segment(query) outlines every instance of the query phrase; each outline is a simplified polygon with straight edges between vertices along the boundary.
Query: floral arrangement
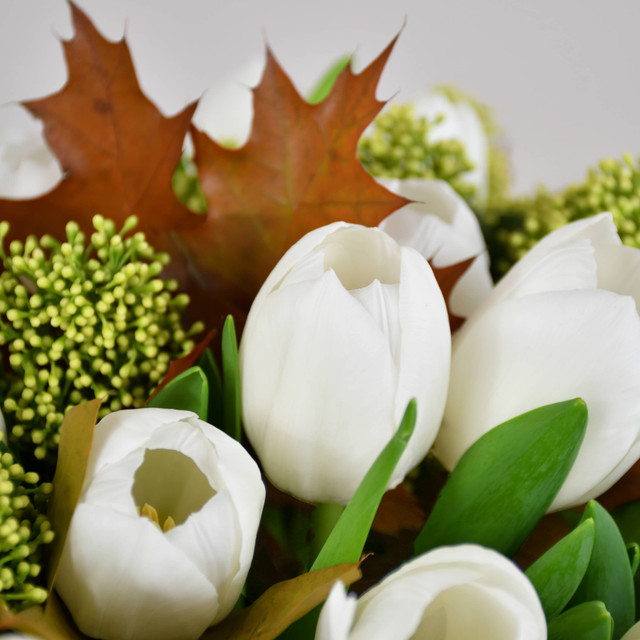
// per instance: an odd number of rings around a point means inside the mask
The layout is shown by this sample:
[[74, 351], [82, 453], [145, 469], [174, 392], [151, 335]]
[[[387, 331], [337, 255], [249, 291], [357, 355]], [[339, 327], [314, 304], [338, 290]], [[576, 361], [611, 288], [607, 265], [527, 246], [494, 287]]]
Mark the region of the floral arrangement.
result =
[[[640, 169], [632, 156], [604, 160], [578, 185], [521, 199], [510, 196], [508, 163], [491, 110], [455, 88], [440, 87], [406, 102], [381, 103], [374, 93], [393, 43], [359, 75], [341, 59], [305, 100], [270, 53], [254, 98], [254, 124], [247, 144], [218, 143], [191, 124], [196, 104], [168, 119], [141, 93], [126, 43], [106, 41], [78, 8], [71, 4], [75, 36], [64, 44], [70, 78], [61, 92], [23, 105], [43, 123], [43, 137], [26, 143], [0, 140], [0, 353], [3, 424], [0, 446], [0, 629], [9, 637], [117, 640], [439, 638], [630, 640], [640, 638], [640, 465]], [[186, 133], [192, 136], [194, 154], [182, 153]]]

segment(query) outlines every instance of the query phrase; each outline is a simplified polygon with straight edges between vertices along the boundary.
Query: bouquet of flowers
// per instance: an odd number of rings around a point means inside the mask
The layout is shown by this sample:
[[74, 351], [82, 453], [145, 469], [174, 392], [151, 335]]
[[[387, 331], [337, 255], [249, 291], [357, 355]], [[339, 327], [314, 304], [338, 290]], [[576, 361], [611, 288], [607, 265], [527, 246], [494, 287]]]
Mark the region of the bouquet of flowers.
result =
[[[59, 93], [23, 105], [43, 123], [43, 139], [0, 141], [0, 325], [3, 437], [0, 443], [0, 629], [16, 637], [118, 640], [440, 638], [590, 640], [639, 639], [640, 551], [640, 167], [632, 156], [602, 161], [581, 184], [520, 199], [510, 196], [508, 163], [491, 110], [455, 88], [440, 88], [406, 101], [378, 102], [374, 92], [394, 41], [362, 73], [354, 74], [347, 59], [338, 61], [305, 100], [270, 53], [254, 96], [254, 123], [248, 142], [215, 141], [192, 123], [195, 103], [170, 119], [163, 116], [138, 86], [127, 43], [106, 41], [78, 8], [71, 4], [75, 36], [64, 44], [70, 79]], [[182, 153], [189, 132], [194, 152]]]

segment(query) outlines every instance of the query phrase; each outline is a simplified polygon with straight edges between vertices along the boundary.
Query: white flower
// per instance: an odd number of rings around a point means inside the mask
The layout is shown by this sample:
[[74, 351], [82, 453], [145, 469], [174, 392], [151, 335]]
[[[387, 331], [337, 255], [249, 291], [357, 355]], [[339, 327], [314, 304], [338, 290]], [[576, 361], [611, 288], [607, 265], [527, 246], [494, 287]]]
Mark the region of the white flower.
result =
[[436, 267], [446, 267], [473, 257], [477, 257], [455, 286], [449, 301], [452, 313], [466, 318], [481, 301], [487, 296], [493, 285], [489, 269], [489, 259], [483, 236], [476, 216], [463, 199], [446, 182], [439, 180], [399, 179], [377, 179], [384, 187], [404, 197], [416, 201], [396, 211], [382, 221], [379, 227], [403, 246], [413, 247]]
[[252, 306], [243, 335], [240, 352], [244, 424], [248, 436], [268, 476], [280, 488], [308, 501], [347, 503], [373, 461], [396, 431], [409, 399], [417, 398], [417, 421], [414, 433], [389, 485], [395, 487], [424, 456], [435, 438], [446, 396], [450, 356], [450, 335], [445, 304], [429, 265], [415, 250], [401, 247], [381, 230], [336, 222], [307, 234], [286, 253], [264, 284]]
[[0, 113], [0, 197], [4, 198], [23, 199], [36, 197], [52, 189], [62, 177], [60, 165], [47, 146], [42, 133], [42, 123], [23, 110], [19, 112], [5, 107]]
[[432, 121], [439, 116], [443, 116], [443, 121], [432, 127], [429, 132], [429, 141], [434, 142], [441, 140], [455, 139], [461, 142], [465, 149], [467, 156], [475, 167], [464, 175], [464, 181], [476, 187], [476, 194], [480, 202], [488, 197], [489, 169], [489, 157], [490, 143], [483, 123], [478, 114], [469, 101], [463, 100], [452, 101], [445, 93], [436, 89], [432, 89], [417, 95], [403, 99], [404, 102], [410, 102], [414, 105], [416, 116], [425, 117]]
[[[252, 558], [265, 492], [257, 466], [240, 444], [188, 411], [149, 408], [111, 413], [97, 424], [84, 489], [72, 520], [62, 557], [56, 587], [81, 630], [90, 636], [107, 640], [197, 639], [207, 627], [228, 615], [242, 590]], [[138, 508], [148, 504], [157, 511], [159, 525], [138, 513]]]
[[357, 600], [352, 596], [347, 596], [341, 583], [335, 584], [321, 612], [315, 640], [407, 640], [420, 638], [446, 640], [540, 640], [546, 639], [546, 622], [540, 602], [533, 586], [517, 566], [495, 551], [474, 545], [438, 548], [414, 559], [393, 572]]
[[640, 300], [640, 250], [622, 246], [609, 213], [569, 224], [544, 238], [505, 276], [455, 336], [449, 394], [443, 424], [433, 450], [448, 469], [453, 468], [468, 446], [497, 424], [542, 405], [578, 397], [585, 399], [589, 413], [587, 432], [575, 464], [551, 508], [555, 510], [586, 502], [611, 487], [640, 456], [640, 321], [636, 305]]
[[638, 622], [625, 633], [621, 640], [640, 640], [640, 622]]

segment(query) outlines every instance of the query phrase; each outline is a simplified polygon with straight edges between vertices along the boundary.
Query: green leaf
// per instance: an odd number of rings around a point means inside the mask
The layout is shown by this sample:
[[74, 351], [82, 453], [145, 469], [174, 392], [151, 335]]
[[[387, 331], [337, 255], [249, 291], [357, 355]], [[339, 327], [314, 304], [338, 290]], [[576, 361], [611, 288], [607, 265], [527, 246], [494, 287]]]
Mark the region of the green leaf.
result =
[[333, 529], [312, 566], [312, 570], [323, 568], [338, 564], [358, 561], [361, 555], [377, 510], [396, 466], [409, 441], [415, 425], [416, 415], [416, 401], [412, 398], [406, 409], [400, 425], [393, 437], [378, 456], [360, 484]]
[[240, 441], [241, 437], [241, 428], [240, 379], [237, 341], [233, 317], [229, 314], [225, 321], [222, 333], [222, 361], [223, 379], [224, 431], [229, 435]]
[[573, 531], [563, 538], [547, 551], [525, 572], [538, 592], [547, 620], [551, 620], [562, 611], [569, 601], [582, 581], [590, 561], [594, 540], [595, 525], [590, 517], [582, 523]]
[[313, 104], [321, 102], [328, 96], [338, 76], [350, 62], [352, 56], [344, 56], [337, 61], [325, 74], [311, 92], [309, 96], [308, 101]]
[[[409, 403], [397, 431], [372, 465], [339, 518], [312, 566], [311, 570], [317, 570], [346, 562], [353, 562], [359, 560], [376, 512], [396, 465], [407, 445], [415, 425], [416, 415], [416, 403], [413, 398]], [[282, 635], [282, 640], [299, 640], [303, 638], [313, 638], [321, 608], [318, 606], [294, 624]]]
[[203, 420], [207, 420], [209, 393], [207, 377], [199, 366], [193, 366], [173, 379], [148, 401], [148, 407], [179, 409], [195, 412]]
[[221, 428], [224, 422], [223, 394], [222, 387], [222, 382], [218, 366], [210, 349], [206, 349], [198, 361], [198, 365], [203, 371], [207, 378], [209, 389], [208, 411], [207, 422]]
[[620, 638], [635, 622], [635, 598], [632, 572], [625, 544], [616, 523], [606, 510], [594, 500], [587, 504], [583, 516], [583, 521], [591, 517], [595, 524], [595, 540], [590, 562], [584, 577], [571, 601], [573, 605], [594, 600], [603, 602], [615, 622], [613, 640]]
[[548, 640], [611, 640], [614, 624], [611, 616], [602, 602], [596, 601], [591, 601], [579, 605], [565, 612], [550, 622], [548, 626]]
[[587, 407], [582, 399], [575, 399], [538, 408], [512, 419], [496, 427], [484, 435], [467, 450], [450, 476], [414, 546], [417, 555], [439, 546], [470, 542], [493, 548], [508, 556], [514, 554], [547, 510], [571, 469], [584, 435], [587, 422]]

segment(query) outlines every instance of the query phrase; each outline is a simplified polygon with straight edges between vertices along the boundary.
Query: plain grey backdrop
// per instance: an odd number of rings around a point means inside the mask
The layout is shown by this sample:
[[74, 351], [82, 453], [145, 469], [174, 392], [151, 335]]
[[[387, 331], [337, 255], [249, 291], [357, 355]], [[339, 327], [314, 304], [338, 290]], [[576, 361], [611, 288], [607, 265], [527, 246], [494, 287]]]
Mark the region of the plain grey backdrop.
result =
[[[235, 69], [263, 54], [265, 39], [296, 84], [305, 91], [338, 56], [355, 51], [357, 68], [369, 62], [406, 23], [379, 86], [378, 97], [387, 98], [400, 89], [411, 92], [434, 84], [453, 83], [493, 106], [511, 154], [516, 190], [522, 194], [542, 182], [554, 188], [579, 179], [603, 156], [618, 156], [625, 151], [640, 154], [640, 89], [637, 73], [640, 3], [633, 0], [607, 2], [571, 0], [486, 0], [421, 1], [417, 0], [328, 0], [312, 2], [305, 0], [77, 0], [77, 4], [89, 14], [103, 34], [114, 40], [126, 33], [143, 90], [166, 113], [174, 113], [211, 86], [233, 79]], [[0, 0], [0, 104], [44, 95], [60, 89], [66, 78], [60, 39], [72, 36], [68, 5], [65, 0]]]

